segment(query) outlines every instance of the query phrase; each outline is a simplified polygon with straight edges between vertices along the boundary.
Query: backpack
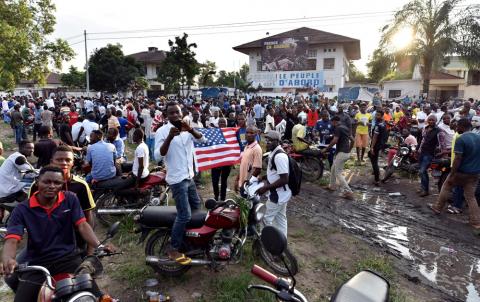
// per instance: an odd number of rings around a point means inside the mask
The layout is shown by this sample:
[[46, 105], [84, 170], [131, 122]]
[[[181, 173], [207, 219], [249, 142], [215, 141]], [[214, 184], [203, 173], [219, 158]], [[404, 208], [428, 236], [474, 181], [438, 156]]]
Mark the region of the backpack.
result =
[[[287, 154], [289, 162], [289, 168], [288, 185], [290, 189], [292, 192], [292, 196], [295, 196], [299, 194], [301, 186], [302, 176], [302, 172], [298, 164], [295, 159], [294, 159]], [[271, 169], [276, 170], [275, 160], [275, 156], [280, 153], [282, 153], [286, 154], [286, 152], [282, 151], [278, 151], [272, 156]]]

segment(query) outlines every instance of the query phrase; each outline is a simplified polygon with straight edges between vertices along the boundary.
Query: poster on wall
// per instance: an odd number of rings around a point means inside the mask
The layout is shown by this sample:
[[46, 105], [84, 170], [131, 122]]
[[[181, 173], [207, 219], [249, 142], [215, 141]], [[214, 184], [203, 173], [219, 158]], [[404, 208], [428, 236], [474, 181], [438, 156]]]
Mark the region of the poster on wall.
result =
[[253, 86], [256, 87], [261, 86], [265, 88], [310, 88], [319, 90], [323, 88], [324, 84], [324, 75], [323, 71], [319, 70], [320, 71], [282, 71], [263, 73], [254, 73], [250, 74], [248, 80], [251, 81]]
[[301, 37], [297, 38], [288, 38], [270, 39], [263, 42], [262, 53], [262, 71], [291, 71], [310, 70], [315, 69], [314, 62], [316, 63], [316, 60], [308, 60], [308, 37]]

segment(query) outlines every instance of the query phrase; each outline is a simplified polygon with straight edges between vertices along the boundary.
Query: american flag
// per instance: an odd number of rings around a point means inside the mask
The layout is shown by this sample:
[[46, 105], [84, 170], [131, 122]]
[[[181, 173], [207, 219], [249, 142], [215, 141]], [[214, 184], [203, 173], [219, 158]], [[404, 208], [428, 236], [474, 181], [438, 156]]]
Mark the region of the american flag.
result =
[[229, 127], [231, 128], [195, 128], [203, 134], [207, 141], [204, 143], [194, 143], [195, 151], [195, 163], [198, 170], [201, 171], [207, 170], [218, 167], [232, 165], [239, 163], [240, 159], [240, 147], [236, 135], [237, 128]]

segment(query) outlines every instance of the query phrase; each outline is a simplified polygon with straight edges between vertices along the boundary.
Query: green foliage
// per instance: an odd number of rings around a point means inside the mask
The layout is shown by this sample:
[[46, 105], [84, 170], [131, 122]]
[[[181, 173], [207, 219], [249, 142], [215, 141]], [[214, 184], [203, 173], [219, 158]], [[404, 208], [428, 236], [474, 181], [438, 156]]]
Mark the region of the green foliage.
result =
[[224, 276], [213, 279], [211, 285], [215, 294], [210, 301], [215, 302], [242, 302], [246, 301], [267, 302], [271, 302], [275, 301], [274, 295], [270, 293], [262, 291], [256, 291], [248, 292], [247, 288], [249, 284], [260, 283], [258, 279], [254, 279], [253, 275], [248, 272], [244, 272], [230, 276]]
[[248, 92], [254, 90], [251, 85], [252, 83], [247, 80], [247, 76], [249, 71], [249, 67], [247, 63], [241, 66], [240, 71], [234, 71], [228, 72], [224, 70], [219, 71], [216, 82], [215, 81], [216, 86], [229, 87], [233, 88], [234, 87], [244, 92]]
[[[423, 91], [428, 92], [431, 72], [448, 63], [447, 57], [453, 55], [460, 55], [470, 67], [478, 67], [480, 63], [480, 26], [478, 16], [480, 12], [480, 5], [472, 5], [465, 8], [458, 7], [462, 0], [445, 0], [441, 1], [423, 0], [412, 0], [395, 13], [394, 20], [383, 28], [380, 46], [385, 49], [392, 49], [392, 42], [397, 32], [405, 28], [411, 28], [413, 32], [413, 40], [407, 48], [390, 51], [390, 55], [412, 56], [424, 65], [424, 76]], [[459, 9], [459, 13], [454, 11]]]
[[371, 82], [379, 83], [388, 73], [394, 69], [394, 64], [395, 62], [392, 55], [389, 54], [384, 48], [378, 48], [374, 51], [372, 56], [367, 64], [368, 70], [368, 77]]
[[61, 74], [61, 78], [60, 79], [62, 83], [63, 86], [70, 88], [85, 88], [85, 83], [86, 79], [85, 76], [85, 72], [78, 71], [77, 67], [71, 66], [70, 65], [69, 72], [67, 73]]
[[364, 74], [360, 71], [358, 69], [353, 62], [354, 61], [349, 61], [348, 70], [349, 76], [349, 80], [350, 82], [361, 83], [366, 83], [369, 81], [368, 80]]
[[185, 32], [182, 37], [175, 37], [175, 41], [169, 40], [168, 42], [170, 49], [165, 59], [161, 64], [158, 76], [158, 80], [165, 85], [165, 89], [167, 93], [176, 93], [180, 90], [181, 86], [187, 85], [188, 89], [194, 84], [194, 79], [200, 72], [200, 65], [195, 58], [196, 54], [192, 49], [197, 48], [196, 43], [188, 43], [187, 40], [188, 36]]
[[48, 66], [52, 65], [56, 68], [60, 69], [63, 61], [71, 59], [75, 54], [66, 41], [59, 39], [51, 42], [48, 38], [54, 31], [54, 27], [56, 22], [54, 14], [56, 8], [54, 4], [49, 0], [30, 1], [22, 0], [16, 1], [0, 1], [0, 90], [9, 90], [14, 88], [16, 84], [22, 79], [28, 79], [33, 80], [39, 83], [45, 83], [46, 77], [50, 71]]
[[95, 50], [89, 61], [89, 71], [91, 87], [95, 90], [100, 91], [105, 91], [115, 93], [119, 91], [124, 91], [128, 89], [131, 82], [142, 75], [142, 66], [133, 58], [124, 55], [120, 44], [109, 44], [105, 47]]
[[139, 76], [129, 82], [128, 87], [129, 90], [132, 91], [134, 97], [137, 97], [139, 93], [140, 93], [149, 88], [150, 86], [148, 80], [144, 77]]
[[235, 200], [239, 206], [240, 210], [240, 225], [242, 228], [246, 226], [248, 223], [248, 217], [250, 209], [250, 202], [244, 198], [240, 196], [236, 196]]
[[215, 85], [215, 81], [213, 77], [213, 75], [215, 75], [217, 67], [215, 62], [209, 61], [208, 60], [200, 66], [199, 83], [202, 86], [213, 86]]

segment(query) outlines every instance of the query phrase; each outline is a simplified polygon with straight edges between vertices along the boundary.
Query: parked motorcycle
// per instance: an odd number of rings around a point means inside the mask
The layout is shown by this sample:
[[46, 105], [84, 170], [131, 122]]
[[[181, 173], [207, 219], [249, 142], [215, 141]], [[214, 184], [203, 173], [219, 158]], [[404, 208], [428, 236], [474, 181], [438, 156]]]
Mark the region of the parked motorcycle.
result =
[[146, 180], [140, 185], [138, 189], [134, 188], [124, 188], [116, 189], [94, 188], [94, 195], [96, 202], [96, 216], [101, 222], [107, 225], [112, 222], [112, 215], [122, 215], [136, 213], [146, 206], [151, 206], [168, 205], [170, 188], [166, 182], [166, 172], [161, 166], [151, 170]]
[[[252, 199], [228, 199], [223, 202], [218, 202], [213, 199], [208, 199], [205, 203], [205, 207], [208, 211], [194, 211], [190, 220], [186, 227], [183, 243], [180, 251], [193, 260], [190, 265], [182, 265], [168, 258], [167, 249], [171, 240], [171, 230], [177, 214], [176, 208], [167, 206], [162, 207], [156, 206], [145, 207], [135, 219], [139, 226], [137, 232], [141, 233], [140, 242], [148, 238], [145, 249], [146, 261], [158, 273], [169, 276], [178, 276], [183, 274], [193, 266], [209, 266], [215, 269], [227, 264], [237, 264], [241, 259], [249, 230], [253, 238], [253, 249], [258, 252], [264, 261], [273, 269], [279, 273], [287, 273], [285, 268], [280, 267], [273, 257], [259, 240], [259, 230], [266, 208], [256, 197], [255, 203]], [[284, 255], [292, 265], [295, 274], [297, 270], [297, 263], [293, 255], [286, 250]]]
[[450, 158], [439, 158], [437, 159], [433, 159], [431, 165], [430, 164], [431, 173], [432, 177], [438, 180], [437, 182], [437, 186], [439, 193], [444, 183], [451, 170], [451, 162]]
[[[103, 302], [112, 301], [111, 296], [105, 295], [98, 300], [93, 293], [93, 279], [103, 273], [103, 266], [100, 260], [102, 258], [119, 254], [119, 252], [109, 253], [97, 250], [92, 256], [87, 256], [74, 274], [68, 274], [62, 273], [52, 276], [46, 268], [41, 266], [30, 266], [22, 264], [15, 270], [20, 273], [37, 271], [35, 272], [43, 273], [46, 279], [39, 292], [38, 297], [38, 302]], [[105, 239], [102, 244], [113, 237], [118, 231], [120, 223], [116, 221], [110, 228]]]
[[[323, 174], [324, 169], [323, 156], [320, 149], [313, 145], [309, 146], [309, 150], [302, 151], [302, 153], [296, 153], [292, 145], [289, 141], [282, 141], [282, 147], [287, 154], [297, 162], [300, 167], [302, 171], [302, 178], [306, 181], [314, 181], [321, 178]], [[267, 152], [263, 154], [263, 169], [266, 170], [268, 166], [268, 157], [271, 152]]]
[[404, 138], [400, 137], [401, 141], [400, 146], [395, 148], [397, 151], [393, 158], [386, 168], [384, 177], [381, 182], [386, 182], [393, 174], [398, 169], [405, 171], [409, 173], [416, 173], [418, 170], [418, 166], [416, 158], [415, 160], [416, 145], [409, 146], [403, 143], [403, 139]]
[[[390, 286], [387, 280], [374, 272], [368, 270], [364, 270], [359, 273], [342, 285], [336, 292], [330, 301], [333, 302], [349, 302], [353, 301], [360, 302], [384, 302], [388, 301], [389, 289]], [[260, 285], [249, 285], [247, 290], [257, 290], [268, 291], [274, 294], [278, 301], [301, 302], [308, 302], [307, 298], [296, 288], [296, 280], [293, 274], [290, 274], [291, 281], [283, 278], [280, 278], [255, 264], [250, 272], [254, 275], [271, 285], [272, 286]], [[263, 229], [261, 236], [262, 243], [271, 254], [283, 259], [282, 255], [287, 246], [287, 239], [279, 230], [270, 226], [268, 226]], [[288, 268], [286, 261], [284, 265]]]

